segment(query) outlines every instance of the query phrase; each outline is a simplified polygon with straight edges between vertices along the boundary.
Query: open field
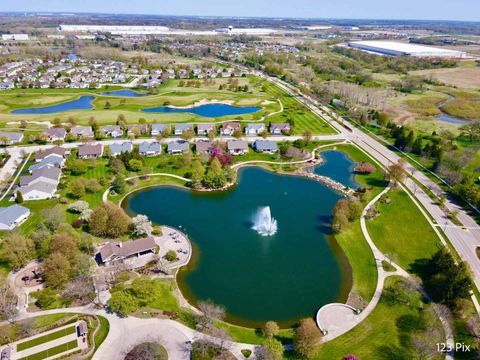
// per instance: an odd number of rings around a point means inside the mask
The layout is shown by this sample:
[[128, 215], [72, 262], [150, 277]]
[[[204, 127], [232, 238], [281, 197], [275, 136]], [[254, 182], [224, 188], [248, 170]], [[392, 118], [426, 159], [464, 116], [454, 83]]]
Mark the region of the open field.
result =
[[425, 70], [415, 71], [411, 72], [412, 75], [416, 75], [420, 76], [452, 86], [468, 89], [474, 89], [476, 90], [480, 88], [480, 67], [472, 67], [462, 66], [464, 67], [449, 68]]
[[390, 203], [380, 201], [377, 206], [380, 215], [367, 223], [368, 230], [373, 240], [379, 249], [406, 270], [415, 260], [429, 258], [439, 249], [443, 247], [438, 237], [428, 222], [420, 211], [405, 192], [398, 190], [393, 190], [385, 195], [390, 199]]

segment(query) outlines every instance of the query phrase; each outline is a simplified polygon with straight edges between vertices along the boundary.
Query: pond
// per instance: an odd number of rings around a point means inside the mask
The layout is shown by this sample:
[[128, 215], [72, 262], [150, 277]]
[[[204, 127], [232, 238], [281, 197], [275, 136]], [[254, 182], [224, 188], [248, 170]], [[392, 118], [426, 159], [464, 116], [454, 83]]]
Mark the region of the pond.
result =
[[[181, 270], [178, 276], [178, 282], [183, 294], [192, 304], [209, 299], [227, 309], [227, 321], [245, 326], [257, 327], [269, 320], [275, 320], [283, 326], [290, 326], [301, 318], [311, 316], [322, 306], [330, 302], [345, 301], [351, 286], [351, 274], [348, 262], [331, 235], [331, 216], [334, 205], [340, 198], [339, 194], [317, 182], [301, 177], [281, 175], [256, 167], [249, 167], [239, 171], [238, 184], [230, 190], [222, 192], [194, 192], [184, 188], [162, 186], [152, 187], [129, 195], [122, 204], [129, 214], [145, 214], [156, 223], [174, 226], [188, 234], [194, 245], [194, 255], [188, 267]], [[277, 222], [277, 232], [272, 236], [263, 236], [252, 228], [255, 216], [263, 206], [269, 206], [273, 217]]]
[[352, 189], [357, 189], [361, 185], [355, 181], [355, 177], [354, 168], [356, 167], [356, 163], [349, 158], [348, 155], [343, 152], [334, 150], [329, 150], [320, 153], [323, 160], [323, 164], [314, 167], [313, 172], [319, 175], [328, 176], [332, 179]]
[[132, 90], [126, 89], [122, 89], [120, 90], [115, 90], [103, 92], [100, 93], [100, 95], [107, 96], [111, 96], [130, 97], [139, 97], [144, 96], [146, 95]]
[[195, 106], [183, 108], [178, 108], [166, 106], [151, 108], [147, 108], [140, 110], [143, 112], [166, 113], [190, 113], [198, 115], [204, 117], [219, 117], [229, 115], [237, 115], [248, 114], [256, 112], [262, 109], [259, 107], [252, 106], [250, 107], [240, 107], [224, 104], [207, 104], [205, 105]]
[[54, 105], [42, 107], [30, 108], [22, 108], [11, 111], [12, 114], [49, 114], [62, 112], [74, 110], [89, 110], [93, 108], [92, 102], [95, 97], [93, 96], [82, 96], [75, 100], [69, 101]]
[[466, 124], [470, 121], [460, 119], [458, 118], [452, 117], [448, 115], [444, 114], [439, 114], [441, 115], [437, 115], [436, 118], [441, 121], [451, 123], [461, 125]]

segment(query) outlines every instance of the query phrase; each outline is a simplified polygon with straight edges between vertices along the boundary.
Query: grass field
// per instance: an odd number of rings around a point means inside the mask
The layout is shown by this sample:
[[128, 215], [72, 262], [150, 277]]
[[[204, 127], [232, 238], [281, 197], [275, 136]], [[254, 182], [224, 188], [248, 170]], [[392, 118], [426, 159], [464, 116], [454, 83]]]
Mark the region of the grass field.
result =
[[67, 328], [39, 337], [17, 344], [17, 351], [21, 351], [50, 341], [75, 333], [76, 329], [75, 325]]
[[77, 340], [74, 340], [69, 342], [49, 349], [20, 359], [18, 360], [42, 360], [48, 357], [51, 357], [62, 353], [75, 348], [78, 346]]
[[[349, 354], [355, 354], [359, 359], [378, 360], [409, 359], [414, 359], [419, 350], [415, 348], [412, 341], [407, 338], [411, 336], [422, 340], [427, 348], [421, 350], [429, 353], [421, 359], [438, 359], [445, 358], [444, 354], [435, 353], [435, 343], [443, 339], [443, 330], [440, 323], [429, 305], [423, 304], [419, 299], [418, 295], [413, 294], [409, 296], [409, 304], [393, 303], [382, 296], [378, 305], [364, 321], [344, 335], [325, 344], [320, 348], [319, 354], [314, 360], [339, 360]], [[423, 316], [428, 328], [424, 330], [408, 332], [402, 329], [399, 325], [402, 320], [412, 316], [419, 316]], [[394, 286], [398, 278], [387, 278], [385, 287]]]
[[391, 200], [390, 204], [378, 202], [377, 207], [381, 214], [371, 221], [367, 221], [367, 228], [373, 240], [379, 249], [406, 270], [408, 270], [410, 266], [416, 259], [429, 258], [443, 246], [438, 237], [428, 222], [420, 211], [405, 192], [398, 190], [392, 190], [386, 194]]

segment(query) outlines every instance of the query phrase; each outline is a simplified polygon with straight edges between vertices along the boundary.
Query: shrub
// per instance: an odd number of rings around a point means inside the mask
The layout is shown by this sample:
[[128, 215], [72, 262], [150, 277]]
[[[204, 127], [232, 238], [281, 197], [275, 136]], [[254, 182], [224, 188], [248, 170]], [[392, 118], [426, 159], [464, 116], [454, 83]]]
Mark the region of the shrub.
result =
[[172, 262], [173, 262], [179, 259], [178, 258], [176, 252], [174, 250], [170, 250], [166, 253], [165, 258], [166, 260]]

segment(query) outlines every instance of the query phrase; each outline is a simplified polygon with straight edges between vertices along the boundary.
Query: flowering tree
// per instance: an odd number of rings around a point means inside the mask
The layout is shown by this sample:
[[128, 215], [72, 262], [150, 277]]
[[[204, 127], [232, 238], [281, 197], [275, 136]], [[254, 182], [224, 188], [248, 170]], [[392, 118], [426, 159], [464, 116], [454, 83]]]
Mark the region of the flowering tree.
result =
[[233, 161], [233, 157], [231, 154], [223, 152], [221, 148], [217, 147], [214, 147], [210, 160], [212, 161], [215, 158], [217, 158], [220, 162], [222, 166], [222, 167], [228, 165]]
[[350, 354], [350, 355], [345, 356], [344, 355], [343, 360], [360, 360], [359, 358], [354, 355]]
[[153, 230], [153, 227], [151, 222], [146, 215], [142, 215], [140, 214], [138, 215], [132, 219], [132, 222], [133, 234], [137, 236], [146, 236], [151, 234]]

